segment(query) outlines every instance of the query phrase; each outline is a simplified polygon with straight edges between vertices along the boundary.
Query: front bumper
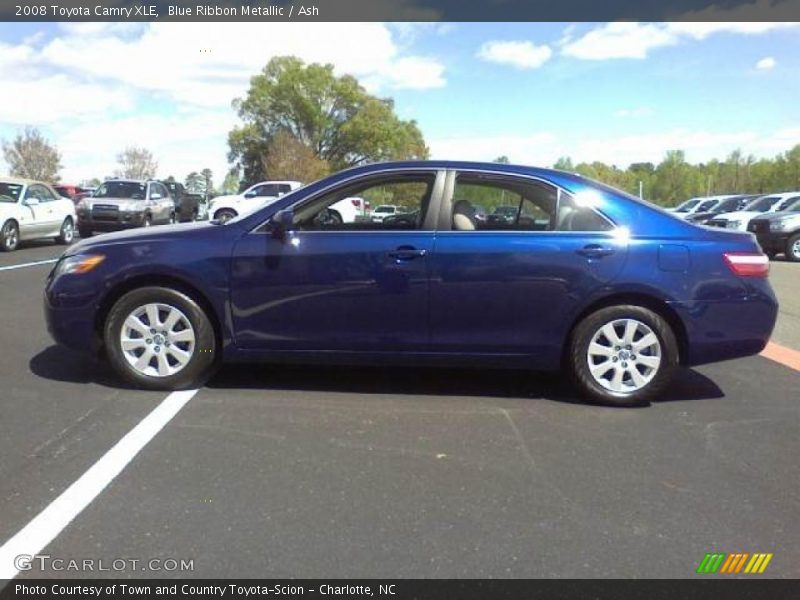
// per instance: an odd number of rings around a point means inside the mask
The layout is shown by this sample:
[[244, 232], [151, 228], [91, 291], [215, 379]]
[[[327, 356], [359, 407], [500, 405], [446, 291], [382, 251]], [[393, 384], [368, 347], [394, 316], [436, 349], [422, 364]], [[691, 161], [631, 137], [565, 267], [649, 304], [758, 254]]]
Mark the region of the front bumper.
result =
[[139, 227], [144, 223], [145, 213], [141, 212], [120, 212], [120, 214], [101, 217], [96, 217], [90, 214], [78, 214], [78, 227], [86, 230], [107, 232]]
[[787, 232], [756, 232], [756, 238], [761, 248], [766, 252], [783, 252], [786, 248], [790, 234]]
[[101, 345], [101, 339], [95, 327], [96, 304], [97, 294], [95, 290], [89, 286], [81, 287], [70, 286], [69, 291], [59, 284], [58, 280], [53, 280], [51, 271], [45, 288], [43, 301], [44, 307], [44, 314], [48, 332], [57, 343], [82, 353], [93, 354], [97, 352]]

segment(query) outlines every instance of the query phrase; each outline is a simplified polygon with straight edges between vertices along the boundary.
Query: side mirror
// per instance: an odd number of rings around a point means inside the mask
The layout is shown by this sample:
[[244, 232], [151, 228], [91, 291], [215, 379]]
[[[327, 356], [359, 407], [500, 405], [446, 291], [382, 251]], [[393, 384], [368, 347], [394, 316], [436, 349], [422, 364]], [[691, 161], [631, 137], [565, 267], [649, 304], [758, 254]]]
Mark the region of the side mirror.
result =
[[256, 193], [255, 191], [251, 191], [244, 194], [244, 197], [248, 199], [256, 197]]
[[294, 214], [292, 210], [284, 209], [285, 210], [280, 210], [274, 214], [271, 220], [271, 230], [273, 239], [284, 240], [287, 232], [294, 226]]
[[31, 197], [32, 198], [27, 198], [24, 203], [28, 206], [35, 206], [39, 204], [40, 203], [39, 199]]

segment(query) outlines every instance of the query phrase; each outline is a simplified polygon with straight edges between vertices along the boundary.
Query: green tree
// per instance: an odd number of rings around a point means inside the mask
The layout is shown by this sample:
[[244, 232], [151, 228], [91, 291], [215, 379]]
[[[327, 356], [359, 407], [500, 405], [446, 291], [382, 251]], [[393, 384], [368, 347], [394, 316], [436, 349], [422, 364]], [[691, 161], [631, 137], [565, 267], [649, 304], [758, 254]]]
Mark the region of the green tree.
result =
[[121, 153], [117, 155], [117, 162], [119, 166], [115, 173], [116, 177], [128, 178], [140, 180], [154, 178], [157, 171], [158, 164], [153, 155], [150, 151], [143, 147], [133, 146], [128, 146]]
[[207, 200], [214, 195], [213, 180], [213, 172], [208, 168], [204, 168], [200, 173], [201, 178], [202, 182], [203, 191], [202, 192]]
[[287, 132], [335, 170], [363, 163], [384, 160], [426, 158], [429, 152], [416, 122], [402, 120], [395, 114], [393, 100], [369, 95], [354, 77], [347, 75], [336, 77], [332, 65], [307, 64], [295, 57], [276, 57], [271, 60], [259, 74], [251, 78], [250, 87], [244, 98], [236, 99], [233, 104], [243, 123], [229, 133], [229, 160], [243, 170], [245, 179], [251, 181], [265, 177], [263, 159], [268, 151], [271, 140], [280, 131]]
[[204, 184], [202, 175], [195, 171], [191, 171], [186, 177], [184, 185], [189, 193], [200, 194], [204, 192]]
[[574, 172], [575, 168], [572, 161], [570, 157], [561, 157], [554, 163], [553, 168], [564, 171]]
[[224, 179], [221, 188], [221, 193], [226, 194], [234, 194], [238, 192], [240, 188], [240, 178], [238, 169], [230, 169]]
[[507, 155], [502, 155], [496, 158], [495, 158], [493, 162], [501, 164], [510, 164], [510, 160]]
[[3, 157], [9, 168], [10, 175], [17, 177], [32, 179], [40, 181], [56, 182], [60, 180], [59, 173], [61, 166], [61, 156], [56, 147], [48, 142], [36, 128], [26, 127], [10, 142], [3, 141], [2, 145]]

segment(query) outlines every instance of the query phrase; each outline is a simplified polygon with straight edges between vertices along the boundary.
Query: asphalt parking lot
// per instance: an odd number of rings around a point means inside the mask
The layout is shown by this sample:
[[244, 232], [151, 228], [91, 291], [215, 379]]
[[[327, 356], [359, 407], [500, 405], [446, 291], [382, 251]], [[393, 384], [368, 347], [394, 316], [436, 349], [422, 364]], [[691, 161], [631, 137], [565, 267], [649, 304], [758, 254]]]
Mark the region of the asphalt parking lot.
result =
[[[72, 573], [68, 576], [187, 577], [691, 577], [706, 552], [774, 552], [766, 577], [800, 577], [800, 372], [761, 356], [684, 371], [664, 400], [642, 409], [623, 410], [584, 405], [558, 376], [492, 371], [245, 366], [225, 367], [179, 411], [69, 523], [47, 525], [55, 535], [42, 552], [63, 559], [193, 559], [193, 572], [140, 571]], [[0, 364], [0, 545], [17, 534], [166, 399], [167, 394], [121, 389], [107, 367], [54, 347], [42, 323], [41, 292], [50, 264], [27, 264], [55, 259], [63, 249], [43, 242], [0, 256], [2, 360]], [[800, 265], [775, 262], [771, 278], [783, 304], [775, 342], [800, 350]], [[62, 571], [32, 569], [20, 577], [64, 576]]]

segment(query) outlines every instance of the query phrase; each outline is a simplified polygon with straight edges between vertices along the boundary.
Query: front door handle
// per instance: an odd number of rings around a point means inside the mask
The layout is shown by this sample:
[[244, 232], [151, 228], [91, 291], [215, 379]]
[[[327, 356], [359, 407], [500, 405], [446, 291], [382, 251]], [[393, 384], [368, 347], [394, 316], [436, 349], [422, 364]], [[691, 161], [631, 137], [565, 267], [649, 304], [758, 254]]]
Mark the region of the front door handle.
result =
[[417, 258], [424, 257], [427, 253], [427, 249], [419, 249], [409, 246], [402, 246], [388, 253], [389, 257], [394, 259], [398, 262], [412, 260]]
[[610, 247], [597, 244], [589, 244], [575, 251], [579, 254], [588, 258], [601, 258], [608, 255], [613, 254], [614, 250]]

